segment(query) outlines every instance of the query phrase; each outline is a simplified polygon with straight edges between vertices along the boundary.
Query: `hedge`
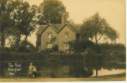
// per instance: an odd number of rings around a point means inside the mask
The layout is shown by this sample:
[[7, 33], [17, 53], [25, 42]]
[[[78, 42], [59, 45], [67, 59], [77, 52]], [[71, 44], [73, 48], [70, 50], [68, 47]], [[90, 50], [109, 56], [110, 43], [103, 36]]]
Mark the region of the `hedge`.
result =
[[[71, 75], [75, 76], [71, 73], [76, 72], [81, 71], [81, 70], [83, 67], [83, 57], [81, 55], [73, 54], [69, 54], [57, 53], [56, 55], [56, 52], [52, 52], [50, 53], [46, 52], [40, 53], [27, 53], [11, 52], [0, 52], [0, 62], [2, 69], [1, 68], [1, 73], [3, 76], [7, 76], [5, 74], [7, 71], [8, 63], [18, 63], [22, 64], [23, 69], [22, 73], [18, 74], [19, 75], [23, 76], [27, 76], [28, 68], [30, 62], [34, 63], [37, 67], [39, 72], [42, 73], [42, 76], [55, 76], [53, 77], [57, 76], [59, 77], [62, 76], [60, 77], [69, 76], [73, 76]], [[70, 72], [69, 68], [75, 69], [76, 67], [79, 68], [78, 71], [75, 71], [71, 70]], [[83, 72], [79, 72], [81, 76], [82, 76]]]

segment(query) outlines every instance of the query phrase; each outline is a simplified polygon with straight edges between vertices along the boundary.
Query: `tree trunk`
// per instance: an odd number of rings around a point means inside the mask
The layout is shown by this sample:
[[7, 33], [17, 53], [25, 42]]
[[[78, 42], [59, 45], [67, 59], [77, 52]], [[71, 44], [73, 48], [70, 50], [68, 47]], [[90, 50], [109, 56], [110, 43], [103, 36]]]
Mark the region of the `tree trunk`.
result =
[[16, 43], [15, 47], [18, 48], [20, 44], [21, 36], [22, 35], [18, 34], [16, 39]]
[[96, 45], [98, 44], [98, 40], [96, 35], [95, 37], [95, 41]]
[[5, 35], [6, 34], [2, 33], [1, 38], [1, 47], [4, 48], [5, 46]]
[[27, 41], [28, 36], [26, 34], [25, 37], [24, 41]]
[[[97, 34], [95, 37], [95, 42], [97, 46], [98, 44]], [[96, 73], [96, 77], [98, 77], [98, 69], [95, 69]]]
[[37, 35], [36, 46], [37, 50], [39, 50], [39, 46], [41, 45], [41, 35]]
[[24, 41], [27, 42], [28, 36], [29, 35], [25, 35], [25, 37]]
[[96, 77], [98, 77], [98, 69], [96, 69]]
[[5, 46], [5, 36], [4, 29], [1, 29], [1, 34], [2, 32], [1, 37], [1, 47], [4, 48]]

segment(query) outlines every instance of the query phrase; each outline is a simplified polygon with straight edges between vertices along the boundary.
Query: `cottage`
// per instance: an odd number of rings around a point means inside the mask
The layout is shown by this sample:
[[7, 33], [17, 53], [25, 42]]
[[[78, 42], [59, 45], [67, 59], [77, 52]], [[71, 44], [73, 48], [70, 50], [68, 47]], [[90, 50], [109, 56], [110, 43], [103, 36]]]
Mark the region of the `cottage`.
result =
[[37, 40], [38, 44], [37, 42], [38, 46], [37, 44], [39, 51], [40, 51], [48, 49], [55, 49], [53, 48], [57, 47], [59, 51], [65, 51], [70, 49], [70, 42], [74, 41], [76, 39], [77, 29], [70, 24], [66, 24], [68, 23], [64, 24], [52, 24], [40, 26], [40, 28], [38, 32], [37, 33], [37, 38], [38, 38]]
[[77, 32], [78, 28], [67, 22], [67, 19], [68, 13], [65, 13], [61, 18], [61, 24], [51, 24], [51, 23], [47, 25], [41, 25], [37, 33], [37, 46], [39, 51], [45, 50], [48, 49], [52, 49], [56, 48], [60, 51], [65, 51], [70, 49], [70, 43], [76, 39]]

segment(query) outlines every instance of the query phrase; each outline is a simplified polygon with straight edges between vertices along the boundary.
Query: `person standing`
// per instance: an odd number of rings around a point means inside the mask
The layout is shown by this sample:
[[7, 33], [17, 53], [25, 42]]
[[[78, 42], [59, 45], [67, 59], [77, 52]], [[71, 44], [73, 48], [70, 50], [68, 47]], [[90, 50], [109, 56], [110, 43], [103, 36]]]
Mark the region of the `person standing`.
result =
[[36, 78], [37, 76], [37, 70], [36, 66], [34, 66], [32, 62], [31, 64], [30, 62], [29, 69], [28, 73], [29, 77]]

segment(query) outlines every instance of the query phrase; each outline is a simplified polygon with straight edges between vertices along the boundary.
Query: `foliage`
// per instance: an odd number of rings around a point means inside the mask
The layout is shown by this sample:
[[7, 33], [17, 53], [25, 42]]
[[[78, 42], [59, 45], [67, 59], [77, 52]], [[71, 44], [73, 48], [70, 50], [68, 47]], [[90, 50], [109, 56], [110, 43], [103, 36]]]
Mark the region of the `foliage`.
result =
[[43, 21], [44, 20], [48, 22], [50, 22], [54, 24], [62, 23], [61, 22], [61, 17], [62, 17], [65, 12], [66, 14], [66, 9], [64, 5], [63, 5], [61, 1], [57, 0], [44, 0], [44, 3], [42, 4], [43, 6], [43, 11], [42, 9], [43, 13], [43, 16], [41, 20]]
[[117, 38], [117, 34], [115, 30], [109, 25], [105, 19], [100, 17], [98, 13], [96, 13], [96, 14], [84, 22], [81, 27], [81, 30], [80, 30], [82, 38], [84, 38], [88, 39], [93, 40], [97, 43], [103, 38], [107, 38], [111, 40], [115, 40]]
[[21, 43], [20, 41], [19, 47], [15, 47], [17, 46], [14, 44], [12, 44], [10, 49], [13, 49], [13, 51], [22, 52], [35, 52], [36, 51], [36, 47], [34, 45], [27, 41], [22, 41]]
[[94, 47], [94, 43], [88, 40], [76, 40], [70, 43], [72, 49], [77, 52], [81, 52], [85, 50], [85, 49], [89, 47], [89, 48], [93, 48]]
[[126, 49], [124, 45], [120, 44], [114, 44], [116, 45], [108, 44], [101, 44], [100, 47], [101, 45], [102, 52], [104, 56], [104, 62], [103, 67], [109, 69], [116, 68], [114, 69], [125, 68], [126, 67], [125, 63], [126, 65]]
[[[81, 71], [83, 70], [83, 66], [79, 63], [83, 62], [81, 60], [82, 57], [77, 56], [77, 54], [69, 55], [69, 54], [65, 56], [65, 54], [62, 54], [56, 55], [56, 53], [51, 52], [53, 53], [46, 52], [40, 53], [32, 52], [34, 53], [30, 52], [31, 53], [23, 52], [12, 52], [6, 53], [8, 52], [3, 52], [1, 53], [0, 51], [0, 57], [2, 56], [4, 57], [0, 58], [0, 62], [13, 62], [22, 63], [23, 65], [23, 70], [25, 65], [25, 68], [27, 68], [29, 63], [32, 62], [35, 64], [39, 71], [42, 71], [41, 68], [45, 68], [48, 67], [51, 71], [52, 72], [48, 73], [48, 76], [59, 76], [59, 74], [57, 73], [59, 70], [61, 68], [65, 66], [68, 66], [70, 69], [70, 66], [74, 66], [72, 68], [73, 71], [66, 73], [67, 76], [76, 76], [75, 72], [76, 73], [78, 73], [77, 77], [78, 76], [82, 76], [85, 74], [80, 72], [80, 71], [85, 72], [87, 71]], [[44, 72], [45, 71], [43, 71], [42, 76]], [[4, 63], [3, 65], [5, 65]], [[76, 63], [76, 67], [75, 65]], [[61, 76], [63, 76], [62, 74]], [[77, 68], [78, 67], [80, 68]]]
[[81, 38], [86, 40], [95, 41], [95, 45], [97, 46], [94, 46], [95, 49], [91, 51], [88, 50], [89, 53], [91, 53], [87, 55], [86, 63], [88, 63], [88, 66], [94, 68], [96, 71], [96, 76], [98, 76], [98, 71], [101, 67], [102, 69], [103, 63], [103, 59], [106, 57], [104, 57], [102, 52], [101, 52], [102, 50], [100, 46], [99, 45], [100, 41], [104, 40], [105, 39], [110, 39], [111, 41], [115, 41], [116, 37], [117, 39], [117, 34], [115, 30], [113, 29], [112, 28], [107, 22], [105, 19], [100, 17], [98, 13], [96, 13], [96, 14], [84, 22], [81, 26], [81, 31], [80, 29], [81, 37]]
[[25, 35], [26, 36], [30, 35], [30, 33], [34, 30], [35, 22], [34, 17], [35, 19], [36, 9], [35, 11], [36, 7], [34, 6], [30, 6], [29, 3], [25, 2], [22, 2], [18, 0], [16, 0], [13, 4], [15, 7], [13, 12], [12, 13], [12, 19], [14, 22], [14, 28], [16, 28], [17, 32], [16, 34]]
[[[108, 69], [112, 69], [123, 68], [127, 67], [125, 65], [126, 61], [125, 57], [126, 57], [125, 53], [125, 49], [124, 45], [118, 44], [102, 44], [93, 48], [88, 48], [84, 51], [86, 52], [78, 52], [70, 54], [67, 54], [58, 52], [50, 51], [52, 52], [46, 51], [44, 51], [39, 53], [32, 51], [31, 52], [25, 51], [13, 52], [6, 49], [6, 51], [0, 51], [0, 62], [12, 62], [10, 61], [16, 62], [20, 62], [24, 64], [25, 68], [29, 65], [27, 64], [31, 62], [35, 63], [35, 64], [39, 70], [40, 71], [42, 71], [42, 77], [44, 73], [48, 76], [59, 76], [58, 72], [56, 71], [60, 70], [62, 72], [60, 69], [61, 68], [64, 66], [68, 66], [69, 67], [69, 71], [70, 72], [66, 73], [68, 77], [69, 76], [82, 77], [87, 76], [87, 77], [92, 75], [93, 68], [98, 70], [102, 68], [102, 67]], [[50, 69], [51, 72], [49, 73], [44, 72], [41, 68], [46, 68]], [[63, 76], [63, 75], [64, 74], [60, 75]], [[23, 46], [22, 44], [21, 46]]]
[[[125, 46], [120, 44], [100, 44], [99, 41], [106, 38], [112, 40], [110, 41], [114, 41], [117, 37], [118, 36], [115, 30], [109, 25], [105, 19], [100, 17], [99, 14], [96, 14], [83, 23], [81, 27], [79, 37], [81, 36], [81, 38], [79, 38], [71, 43], [70, 43], [72, 48], [74, 52], [70, 54], [66, 54], [61, 52], [58, 52], [58, 47], [59, 46], [55, 45], [52, 50], [46, 50], [42, 52], [38, 53], [37, 53], [36, 49], [31, 43], [27, 41], [27, 37], [35, 30], [35, 26], [37, 22], [38, 17], [36, 17], [37, 11], [37, 7], [35, 6], [31, 6], [26, 2], [22, 2], [18, 0], [0, 0], [0, 48], [0, 62], [5, 61], [5, 62], [12, 61], [17, 62], [21, 62], [25, 63], [25, 66], [28, 66], [28, 62], [32, 62], [36, 63], [39, 67], [46, 66], [47, 66], [53, 71], [52, 73], [56, 72], [61, 66], [65, 66], [66, 65], [70, 67], [70, 74], [73, 76], [85, 76], [82, 74], [88, 75], [88, 76], [92, 75], [92, 70], [96, 68], [96, 72], [103, 67], [104, 68], [110, 69], [115, 68], [125, 68], [126, 61]], [[43, 11], [40, 21], [50, 22], [54, 24], [61, 23], [62, 17], [64, 14], [67, 15], [66, 9], [62, 2], [57, 0], [45, 0], [42, 9]], [[13, 46], [9, 48], [5, 48], [5, 40], [10, 36], [11, 36], [15, 37], [13, 42]], [[75, 24], [71, 22], [67, 22], [69, 23], [74, 27], [79, 27], [79, 25], [75, 25]], [[26, 36], [25, 37], [24, 41], [20, 42], [22, 41], [20, 40], [22, 36]], [[93, 43], [91, 40], [95, 41], [97, 43]], [[54, 42], [55, 39], [54, 39], [50, 42]], [[84, 65], [86, 69], [84, 71]], [[68, 16], [66, 16], [67, 20]]]
[[125, 68], [126, 66], [125, 67], [126, 61], [125, 46], [121, 44], [100, 44], [93, 48], [87, 48], [83, 54], [84, 58], [84, 61], [86, 68], [90, 69], [94, 69], [97, 70], [96, 72], [98, 76], [98, 70], [102, 68], [109, 69], [116, 69]]
[[14, 8], [14, 7], [12, 3], [14, 1], [10, 0], [0, 0], [0, 36], [1, 42], [0, 40], [1, 46], [0, 44], [1, 47], [5, 47], [5, 41], [9, 34], [8, 33], [8, 29], [13, 27], [9, 27], [12, 26], [11, 13]]
[[22, 41], [24, 42], [21, 42], [20, 47], [19, 45], [18, 51], [23, 52], [31, 52], [36, 51], [35, 45], [34, 47], [30, 42], [26, 41]]
[[36, 6], [30, 6], [28, 2], [22, 2], [18, 0], [17, 0], [13, 2], [13, 4], [15, 7], [13, 11], [12, 13], [11, 11], [11, 18], [13, 21], [13, 29], [10, 29], [12, 36], [16, 37], [16, 43], [15, 41], [17, 48], [20, 42], [21, 36], [24, 35], [25, 37], [24, 41], [25, 40], [26, 41], [28, 36], [34, 31], [36, 22], [35, 18], [36, 10]]
[[103, 53], [97, 51], [100, 50], [98, 48], [100, 47], [96, 47], [96, 49], [87, 48], [85, 51], [86, 52], [86, 56], [84, 56], [85, 63], [84, 61], [86, 68], [94, 70], [95, 68], [96, 72], [96, 76], [98, 76], [98, 70], [102, 68], [103, 66], [103, 60], [104, 58]]

